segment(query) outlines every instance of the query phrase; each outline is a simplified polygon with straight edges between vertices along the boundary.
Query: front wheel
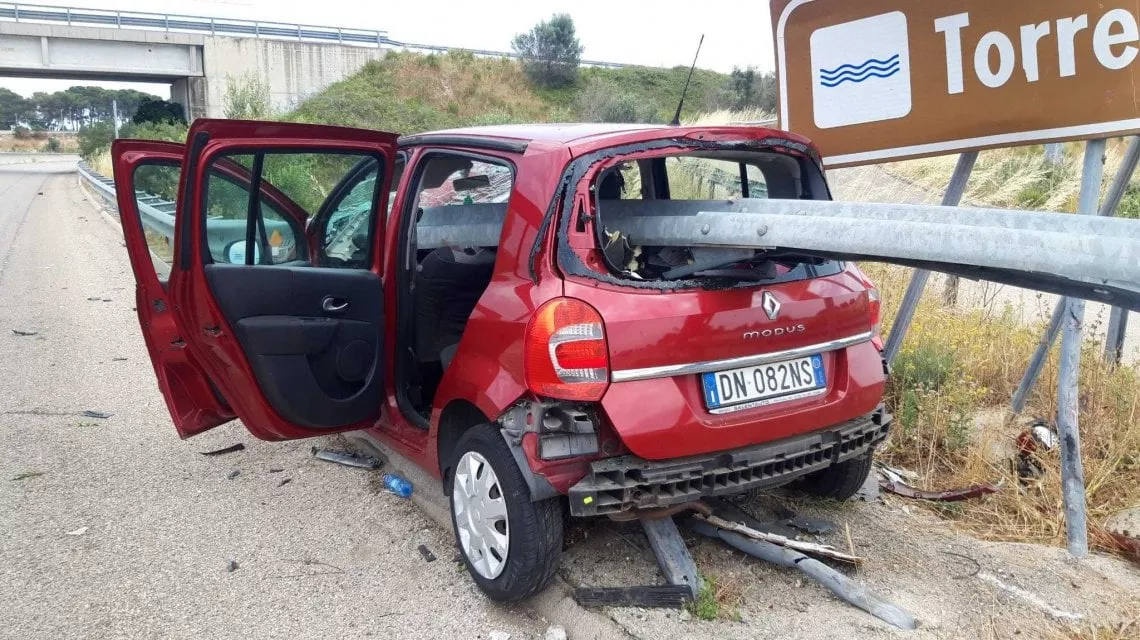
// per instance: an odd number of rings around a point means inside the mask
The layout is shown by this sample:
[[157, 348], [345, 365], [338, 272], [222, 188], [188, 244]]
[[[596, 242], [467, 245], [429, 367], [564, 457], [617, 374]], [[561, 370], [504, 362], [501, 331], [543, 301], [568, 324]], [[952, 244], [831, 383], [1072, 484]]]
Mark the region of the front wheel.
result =
[[525, 481], [501, 433], [493, 425], [481, 425], [465, 432], [457, 443], [453, 460], [450, 499], [453, 528], [467, 569], [474, 581], [494, 601], [514, 601], [534, 594], [548, 583], [558, 566], [563, 538], [562, 504], [558, 497], [533, 503]]

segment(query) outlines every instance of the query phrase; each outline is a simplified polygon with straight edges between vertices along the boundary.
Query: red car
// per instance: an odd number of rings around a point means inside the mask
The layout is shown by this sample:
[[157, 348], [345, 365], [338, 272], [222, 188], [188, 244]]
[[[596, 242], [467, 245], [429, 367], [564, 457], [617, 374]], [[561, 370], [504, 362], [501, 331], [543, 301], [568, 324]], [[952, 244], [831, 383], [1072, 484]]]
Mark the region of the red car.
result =
[[449, 497], [457, 540], [472, 578], [494, 600], [516, 600], [544, 587], [558, 565], [565, 515], [593, 516], [667, 507], [699, 499], [798, 481], [807, 491], [843, 499], [855, 492], [869, 474], [873, 449], [885, 436], [891, 419], [881, 406], [884, 383], [877, 290], [853, 264], [774, 250], [701, 247], [694, 238], [674, 237], [668, 221], [749, 198], [829, 199], [816, 148], [802, 137], [761, 127], [681, 127], [589, 124], [496, 126], [412, 135], [286, 123], [197, 120], [186, 145], [121, 139], [112, 146], [119, 205], [135, 277], [140, 325], [175, 427], [184, 439], [239, 417], [253, 436], [270, 441], [364, 429], [441, 479]]

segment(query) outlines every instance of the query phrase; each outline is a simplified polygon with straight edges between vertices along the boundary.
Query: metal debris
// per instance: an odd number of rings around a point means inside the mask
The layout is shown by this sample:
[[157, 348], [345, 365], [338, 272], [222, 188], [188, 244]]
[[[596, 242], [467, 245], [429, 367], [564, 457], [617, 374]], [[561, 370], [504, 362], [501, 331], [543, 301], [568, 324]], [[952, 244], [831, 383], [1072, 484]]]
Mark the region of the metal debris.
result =
[[1036, 418], [1030, 424], [1016, 439], [1017, 452], [1016, 456], [1012, 462], [1014, 470], [1022, 485], [1028, 485], [1044, 476], [1046, 468], [1039, 457], [1040, 453], [1052, 451], [1056, 448], [1058, 441], [1057, 434], [1047, 421], [1041, 418]]
[[291, 482], [292, 482], [292, 478], [286, 477], [279, 482], [277, 486], [281, 487]]
[[12, 329], [13, 334], [20, 337], [26, 337], [38, 335], [39, 331], [31, 331], [16, 329]]
[[87, 525], [74, 530], [66, 532], [66, 535], [73, 536], [80, 536], [84, 534], [88, 529]]
[[285, 471], [285, 469], [283, 468], [271, 468], [267, 471], [270, 473], [280, 473]]
[[1134, 562], [1140, 563], [1140, 505], [1114, 513], [1106, 519], [1104, 525], [1104, 531], [1112, 540], [1118, 551]]
[[339, 452], [312, 447], [312, 455], [319, 459], [348, 466], [373, 470], [382, 467], [382, 461], [374, 457], [365, 455], [347, 452]]
[[227, 572], [232, 572], [236, 571], [239, 567], [239, 565], [236, 561], [232, 559], [228, 561], [226, 568]]
[[18, 481], [28, 479], [45, 475], [46, 472], [32, 471], [24, 471], [17, 474], [10, 479], [13, 481]]
[[823, 535], [831, 533], [837, 530], [837, 526], [834, 522], [824, 519], [805, 516], [796, 516], [791, 518], [784, 520], [784, 524], [806, 533]]
[[908, 498], [935, 501], [946, 501], [951, 502], [972, 499], [997, 492], [999, 487], [989, 483], [956, 489], [937, 491], [928, 491], [915, 488], [904, 482], [898, 473], [887, 467], [879, 467], [880, 474], [879, 485], [883, 490]]
[[583, 587], [575, 589], [573, 596], [575, 601], [581, 606], [586, 607], [614, 606], [623, 607], [666, 608], [680, 608], [692, 600], [692, 593], [688, 585], [645, 585], [647, 586], [598, 588], [594, 587]]
[[239, 469], [233, 469], [227, 474], [227, 478], [229, 479], [233, 479], [239, 476], [241, 472]]
[[216, 456], [234, 452], [243, 450], [245, 448], [243, 443], [239, 443], [220, 449], [204, 452], [200, 452], [201, 455], [206, 456]]
[[755, 530], [741, 523], [731, 522], [717, 516], [706, 516], [696, 515], [694, 519], [720, 529], [738, 534], [744, 537], [765, 542], [800, 552], [833, 559], [858, 565], [864, 563], [864, 558], [840, 551], [833, 546], [795, 540], [787, 537]]
[[432, 552], [426, 545], [421, 544], [417, 547], [419, 552], [426, 562], [433, 562], [436, 560], [436, 556]]
[[762, 540], [746, 536], [736, 531], [714, 527], [710, 521], [698, 516], [688, 521], [690, 527], [702, 535], [719, 539], [745, 553], [787, 568], [797, 569], [825, 586], [841, 599], [901, 629], [913, 630], [918, 626], [912, 614], [872, 592], [843, 574], [817, 560], [795, 550]]
[[100, 419], [106, 419], [111, 418], [113, 414], [105, 412], [94, 410], [86, 410], [79, 414], [85, 417]]

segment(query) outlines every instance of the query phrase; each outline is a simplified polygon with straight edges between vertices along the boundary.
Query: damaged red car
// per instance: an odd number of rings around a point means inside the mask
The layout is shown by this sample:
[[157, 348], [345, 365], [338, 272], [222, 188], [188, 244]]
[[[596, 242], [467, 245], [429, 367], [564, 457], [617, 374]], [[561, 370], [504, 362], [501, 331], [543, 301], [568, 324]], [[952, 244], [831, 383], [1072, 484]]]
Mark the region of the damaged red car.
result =
[[392, 133], [300, 124], [199, 119], [184, 145], [119, 139], [113, 149], [119, 206], [135, 278], [141, 329], [175, 427], [184, 439], [238, 418], [258, 439], [289, 440], [362, 429], [441, 479], [449, 499], [456, 538], [471, 577], [492, 599], [513, 601], [543, 588], [558, 566], [565, 516], [606, 516], [796, 482], [808, 492], [844, 499], [868, 477], [874, 449], [887, 433], [877, 291], [854, 264], [774, 249], [708, 247], [678, 231], [677, 220], [746, 199], [830, 199], [817, 151], [809, 141], [785, 132], [752, 126], [526, 125], [463, 129], [399, 137]]

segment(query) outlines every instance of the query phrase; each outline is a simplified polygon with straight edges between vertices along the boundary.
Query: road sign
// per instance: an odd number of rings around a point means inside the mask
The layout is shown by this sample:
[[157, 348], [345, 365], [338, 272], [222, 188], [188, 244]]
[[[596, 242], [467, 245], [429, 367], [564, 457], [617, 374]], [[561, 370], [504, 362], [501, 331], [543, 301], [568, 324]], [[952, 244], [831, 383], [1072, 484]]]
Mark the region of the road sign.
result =
[[828, 166], [848, 166], [905, 158], [1052, 141], [1087, 139], [1140, 132], [1140, 92], [1133, 83], [1140, 68], [1140, 30], [1137, 3], [1123, 0], [1041, 0], [1032, 3], [983, 0], [772, 0], [782, 126], [817, 142]]

